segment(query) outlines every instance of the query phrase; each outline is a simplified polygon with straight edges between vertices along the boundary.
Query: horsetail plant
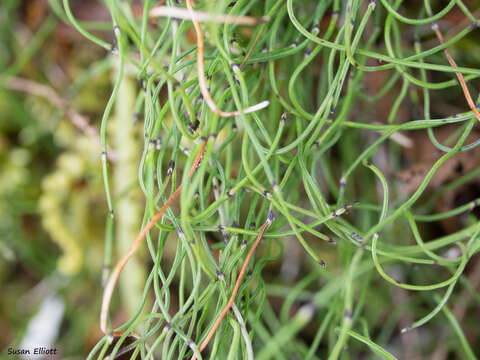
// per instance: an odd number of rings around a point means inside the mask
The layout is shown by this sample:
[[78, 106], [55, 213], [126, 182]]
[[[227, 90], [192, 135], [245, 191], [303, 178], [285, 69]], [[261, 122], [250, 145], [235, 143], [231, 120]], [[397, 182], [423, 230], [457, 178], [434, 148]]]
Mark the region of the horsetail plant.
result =
[[[323, 359], [358, 358], [372, 354], [386, 359], [405, 358], [406, 349], [431, 357], [432, 339], [414, 347], [408, 334], [420, 330], [450, 339], [446, 347], [459, 358], [475, 358], [471, 339], [480, 336], [469, 324], [458, 321], [450, 310], [461, 287], [467, 290], [475, 307], [480, 302], [467, 266], [478, 262], [480, 224], [470, 211], [478, 205], [478, 194], [439, 212], [436, 204], [443, 193], [457, 191], [478, 177], [478, 168], [449, 172], [438, 186], [434, 180], [463, 153], [471, 153], [473, 162], [479, 161], [477, 121], [480, 116], [471, 92], [480, 74], [477, 55], [463, 56], [459, 49], [471, 47], [478, 23], [471, 1], [451, 0], [440, 6], [428, 0], [413, 4], [399, 0], [247, 1], [143, 1], [139, 9], [137, 2], [105, 0], [112, 22], [113, 42], [91, 31], [75, 18], [68, 0], [61, 5], [51, 0], [53, 8], [85, 37], [106, 50], [118, 71], [100, 124], [101, 160], [111, 230], [114, 221], [115, 201], [125, 189], [110, 190], [109, 139], [111, 108], [122, 99], [118, 92], [122, 83], [135, 77], [139, 84], [133, 104], [144, 133], [136, 187], [144, 193], [145, 209], [141, 228], [128, 253], [114, 255], [120, 260], [110, 273], [114, 235], [107, 231], [106, 278], [99, 325], [104, 336], [91, 351], [87, 359], [113, 359], [128, 352], [131, 359], [271, 359]], [[126, 263], [143, 243], [147, 249], [150, 267], [138, 307], [120, 327], [111, 320], [115, 286]], [[411, 161], [426, 167], [408, 178], [412, 192], [394, 177]], [[417, 137], [434, 148], [427, 160], [408, 155]], [[450, 232], [437, 231], [446, 219], [457, 219], [457, 228]], [[395, 307], [398, 293], [412, 305]], [[436, 138], [439, 131], [448, 131], [449, 137]], [[450, 27], [452, 17], [462, 20]], [[122, 124], [115, 123], [116, 131], [122, 131]], [[451, 105], [440, 106], [443, 99]]]

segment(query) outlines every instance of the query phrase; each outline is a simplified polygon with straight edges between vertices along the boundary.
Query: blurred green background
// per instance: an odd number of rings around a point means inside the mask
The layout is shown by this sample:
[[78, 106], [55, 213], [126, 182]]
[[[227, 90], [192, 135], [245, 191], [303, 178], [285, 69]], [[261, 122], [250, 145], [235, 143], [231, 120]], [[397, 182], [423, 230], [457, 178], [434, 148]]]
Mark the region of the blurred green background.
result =
[[[83, 358], [102, 335], [98, 327], [99, 304], [102, 289], [100, 285], [103, 262], [106, 206], [100, 168], [100, 148], [97, 137], [88, 135], [89, 130], [81, 127], [89, 120], [90, 126], [97, 127], [111, 89], [111, 65], [102, 49], [86, 40], [72, 28], [57, 19], [47, 1], [16, 1], [6, 0], [0, 2], [0, 67], [2, 75], [0, 86], [0, 214], [0, 282], [3, 295], [0, 299], [0, 349], [20, 347], [26, 336], [35, 324], [35, 316], [43, 308], [51, 317], [60, 314], [62, 320], [51, 323], [51, 330], [58, 333], [58, 341], [54, 337], [58, 358]], [[72, 1], [73, 9], [81, 18], [87, 16], [98, 29], [111, 27], [107, 11], [95, 1]]]

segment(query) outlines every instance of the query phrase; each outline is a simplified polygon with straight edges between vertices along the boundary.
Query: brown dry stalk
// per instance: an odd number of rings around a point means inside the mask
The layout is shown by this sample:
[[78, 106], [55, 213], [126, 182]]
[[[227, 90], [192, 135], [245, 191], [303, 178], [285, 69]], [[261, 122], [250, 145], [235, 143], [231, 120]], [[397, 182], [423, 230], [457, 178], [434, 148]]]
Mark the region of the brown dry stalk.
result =
[[[230, 298], [228, 302], [218, 317], [213, 326], [207, 335], [205, 339], [201, 344], [199, 348], [200, 352], [204, 350], [212, 338], [218, 327], [225, 316], [233, 304], [237, 294], [240, 285], [244, 275], [247, 267], [253, 254], [259, 243], [264, 233], [268, 226], [272, 223], [273, 219], [273, 213], [270, 211], [264, 224], [263, 224], [255, 241], [246, 257], [239, 274]], [[190, 360], [197, 360], [195, 353]]]
[[241, 69], [239, 70], [243, 70], [247, 62], [254, 50], [264, 31], [266, 25], [264, 24], [262, 24], [262, 25], [248, 52], [245, 56], [239, 67]]
[[[143, 239], [156, 222], [160, 220], [167, 209], [180, 193], [183, 185], [181, 183], [175, 191], [161, 208], [152, 218], [144, 228], [140, 232], [128, 251], [116, 266], [109, 279], [104, 291], [100, 316], [100, 327], [103, 333], [107, 335], [107, 316], [111, 300], [116, 283], [123, 268], [131, 257], [136, 251]], [[205, 138], [201, 149], [194, 161], [188, 175], [190, 177], [192, 176], [199, 164], [204, 153], [208, 139]]]
[[[480, 114], [472, 98], [468, 88], [465, 80], [462, 74], [456, 71], [456, 75], [459, 81], [463, 91], [465, 97], [470, 108], [474, 114], [476, 118], [480, 121]], [[440, 43], [444, 45], [444, 40], [441, 32], [437, 23], [433, 23], [432, 27]], [[458, 68], [457, 64], [451, 56], [446, 47], [443, 51], [448, 61], [452, 67]]]
[[[85, 116], [80, 114], [67, 105], [67, 102], [59, 96], [55, 90], [51, 87], [31, 80], [19, 77], [11, 77], [5, 82], [4, 86], [9, 89], [26, 93], [47, 99], [53, 106], [58, 108], [64, 112], [68, 116], [75, 127], [87, 135], [95, 139], [98, 144], [100, 144], [100, 138], [98, 134], [97, 129], [89, 124], [90, 120]], [[110, 150], [106, 152], [110, 160], [115, 160], [115, 153]]]
[[[201, 22], [207, 22], [209, 21], [219, 23], [224, 23], [240, 25], [248, 25], [252, 26], [264, 22], [268, 21], [268, 17], [259, 18], [248, 16], [243, 16], [220, 14], [214, 14], [202, 11], [194, 11], [196, 21]], [[150, 10], [149, 15], [151, 18], [164, 17], [170, 17], [180, 19], [193, 20], [191, 13], [188, 9], [168, 6], [156, 6]]]
[[[197, 40], [197, 67], [199, 87], [203, 97], [211, 110], [221, 117], [229, 117], [236, 116], [240, 114], [245, 114], [257, 111], [266, 107], [269, 105], [269, 101], [264, 101], [255, 105], [246, 108], [241, 111], [226, 112], [220, 111], [211, 96], [208, 88], [205, 76], [204, 59], [204, 46], [203, 35], [200, 23], [198, 22], [196, 13], [193, 9], [193, 0], [186, 0], [186, 4], [193, 24], [195, 29]], [[239, 67], [235, 65], [233, 68], [234, 71], [240, 71]]]

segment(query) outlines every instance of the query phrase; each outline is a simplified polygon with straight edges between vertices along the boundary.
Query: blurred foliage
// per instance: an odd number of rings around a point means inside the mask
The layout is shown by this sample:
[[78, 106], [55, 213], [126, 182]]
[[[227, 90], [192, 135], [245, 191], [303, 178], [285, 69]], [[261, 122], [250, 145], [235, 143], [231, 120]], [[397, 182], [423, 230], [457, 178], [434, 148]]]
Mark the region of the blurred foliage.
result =
[[[96, 140], [81, 133], [72, 125], [71, 120], [46, 98], [11, 90], [4, 86], [6, 79], [2, 77], [0, 85], [0, 213], [0, 281], [4, 295], [0, 301], [0, 348], [19, 346], [30, 317], [48, 292], [61, 292], [67, 307], [57, 346], [68, 351], [60, 356], [85, 354], [96, 341], [99, 334], [96, 324], [97, 312], [92, 310], [99, 306], [99, 276], [102, 267], [106, 209], [100, 170], [98, 164], [100, 149]], [[50, 83], [57, 92], [77, 110], [90, 116], [94, 125], [100, 116], [110, 89], [108, 62], [100, 61], [97, 67], [91, 61], [102, 60], [99, 52], [54, 18], [46, 1], [2, 1], [0, 5], [0, 66], [2, 74], [19, 75], [42, 82]], [[48, 291], [34, 291], [40, 284], [44, 284]]]

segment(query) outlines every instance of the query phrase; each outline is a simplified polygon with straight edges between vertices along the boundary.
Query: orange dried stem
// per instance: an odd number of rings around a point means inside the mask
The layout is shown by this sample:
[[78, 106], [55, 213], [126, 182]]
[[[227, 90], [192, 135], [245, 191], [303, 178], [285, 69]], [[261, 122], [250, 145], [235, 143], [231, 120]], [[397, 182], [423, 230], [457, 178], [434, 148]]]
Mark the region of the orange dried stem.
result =
[[[100, 327], [103, 333], [107, 335], [107, 315], [114, 289], [120, 274], [122, 270], [128, 261], [133, 255], [150, 229], [154, 226], [156, 222], [160, 220], [167, 209], [180, 193], [183, 185], [181, 183], [175, 191], [161, 208], [152, 218], [144, 228], [140, 232], [127, 253], [117, 264], [109, 279], [104, 291], [100, 316]], [[191, 177], [197, 168], [205, 151], [207, 140], [206, 138], [199, 153], [196, 157], [189, 172], [189, 177]]]
[[[272, 217], [269, 213], [269, 216], [265, 222], [262, 226], [259, 233], [244, 262], [241, 269], [230, 298], [227, 304], [222, 311], [215, 322], [204, 341], [200, 344], [199, 350], [200, 352], [204, 350], [212, 338], [217, 329], [234, 302], [240, 285], [245, 273], [247, 267], [253, 254], [259, 243], [267, 227], [272, 223]], [[195, 360], [197, 359], [194, 354], [190, 360]]]
[[[216, 14], [200, 11], [194, 11], [196, 17], [196, 21], [201, 22], [207, 22], [209, 21], [224, 24], [249, 25], [256, 25], [263, 22], [268, 21], [268, 17], [260, 18], [248, 16], [241, 16], [221, 14]], [[180, 19], [192, 20], [191, 12], [187, 9], [178, 7], [164, 6], [156, 6], [150, 10], [149, 15], [150, 18], [165, 17], [170, 17]]]
[[243, 70], [248, 60], [249, 59], [262, 35], [265, 28], [265, 24], [263, 25], [262, 25], [256, 37], [255, 38], [253, 43], [250, 48], [248, 52], [239, 66], [240, 70]]
[[203, 97], [211, 110], [221, 117], [229, 117], [236, 116], [240, 114], [245, 114], [257, 111], [266, 107], [269, 105], [269, 101], [264, 101], [258, 104], [246, 108], [241, 111], [225, 112], [221, 111], [217, 106], [211, 96], [208, 88], [205, 76], [204, 59], [204, 46], [203, 35], [200, 23], [197, 21], [195, 12], [193, 9], [193, 0], [186, 0], [186, 4], [189, 11], [195, 29], [197, 40], [197, 67], [199, 87]]
[[[480, 121], [480, 114], [472, 98], [465, 80], [462, 74], [456, 71], [456, 75], [459, 81], [463, 91], [465, 97], [470, 108], [474, 114], [476, 118]], [[432, 27], [440, 43], [444, 45], [444, 40], [439, 28], [437, 24], [434, 24]], [[444, 53], [448, 61], [452, 67], [458, 68], [457, 64], [451, 56], [445, 47]]]

